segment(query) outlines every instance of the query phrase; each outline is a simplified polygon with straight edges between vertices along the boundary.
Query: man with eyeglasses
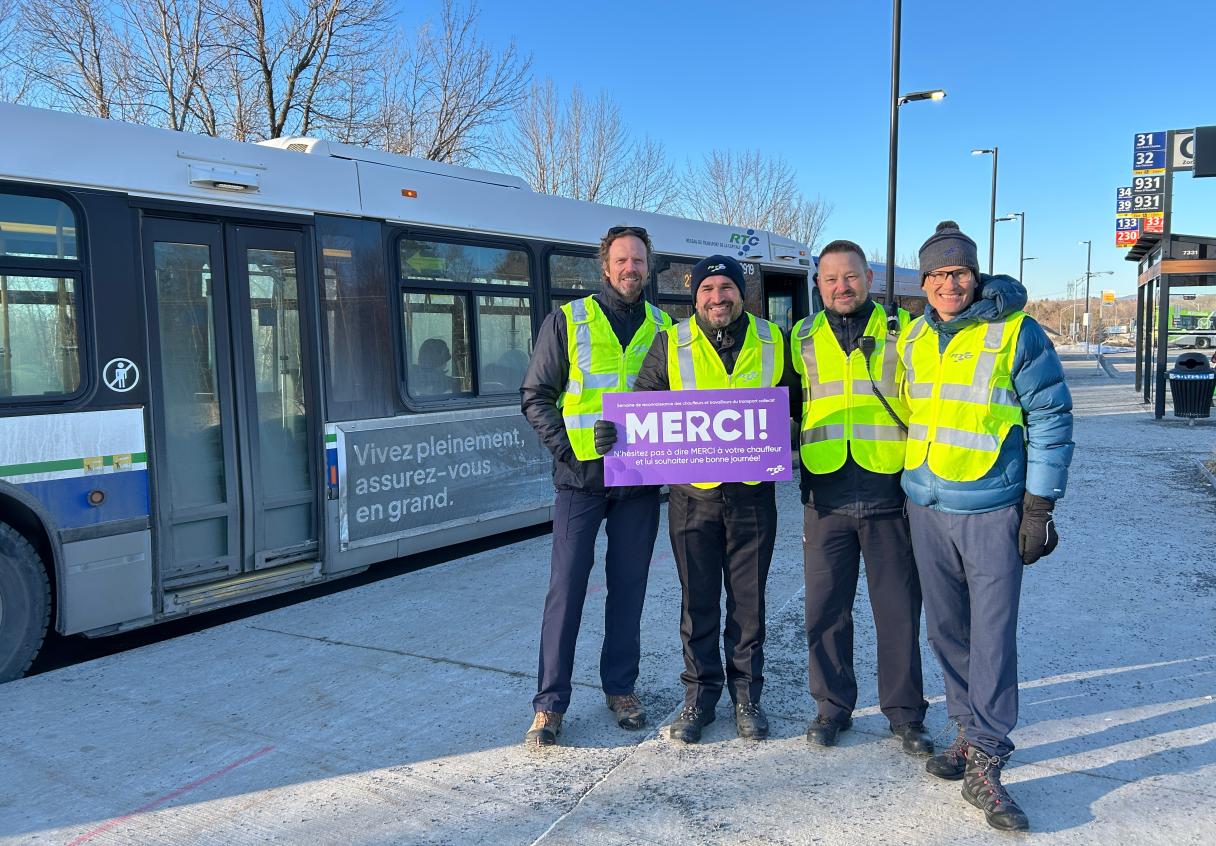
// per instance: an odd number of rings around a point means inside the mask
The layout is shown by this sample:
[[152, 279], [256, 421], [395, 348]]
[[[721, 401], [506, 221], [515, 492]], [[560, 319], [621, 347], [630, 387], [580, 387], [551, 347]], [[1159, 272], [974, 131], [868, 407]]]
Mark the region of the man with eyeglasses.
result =
[[910, 412], [902, 485], [906, 493], [912, 542], [922, 587], [929, 643], [942, 665], [949, 716], [960, 728], [949, 748], [927, 760], [926, 771], [942, 779], [963, 780], [962, 797], [983, 810], [990, 826], [1004, 830], [1027, 830], [1028, 818], [1001, 783], [1000, 772], [1015, 747], [1009, 737], [1018, 717], [1016, 628], [1023, 567], [1051, 553], [1059, 540], [1052, 517], [1054, 503], [1063, 496], [1073, 450], [1071, 400], [1059, 359], [1042, 328], [1021, 310], [1027, 299], [1024, 287], [1008, 277], [979, 275], [976, 245], [953, 221], [943, 221], [919, 250], [920, 273], [928, 304], [925, 313], [902, 331], [897, 347], [906, 371], [904, 400]]
[[668, 315], [642, 298], [650, 277], [652, 245], [645, 228], [620, 226], [609, 229], [599, 247], [602, 287], [596, 294], [564, 304], [543, 321], [521, 388], [522, 412], [553, 456], [555, 496], [550, 581], [542, 620], [537, 691], [533, 701], [534, 719], [524, 738], [527, 746], [555, 745], [571, 696], [575, 648], [600, 526], [607, 523], [605, 627], [600, 659], [600, 678], [606, 701], [620, 728], [635, 730], [646, 726], [645, 709], [634, 688], [639, 672], [641, 614], [659, 518], [658, 487], [605, 488], [602, 456], [615, 441], [615, 427], [601, 418], [604, 393], [630, 390], [652, 340], [673, 321]]
[[[805, 733], [809, 744], [834, 747], [840, 732], [850, 728], [858, 694], [854, 665], [853, 611], [862, 555], [876, 632], [879, 704], [892, 732], [910, 755], [929, 755], [934, 747], [923, 722], [928, 703], [924, 700], [920, 647], [921, 594], [911, 546], [900, 475], [904, 462], [907, 409], [899, 393], [905, 372], [896, 354], [896, 336], [888, 333], [887, 313], [869, 297], [873, 276], [861, 246], [841, 239], [822, 248], [815, 280], [825, 307], [815, 315], [798, 321], [791, 334], [791, 361], [802, 382], [800, 455], [804, 529], [805, 621], [808, 648], [809, 686], [819, 712]], [[909, 313], [898, 309], [899, 325], [907, 325]]]

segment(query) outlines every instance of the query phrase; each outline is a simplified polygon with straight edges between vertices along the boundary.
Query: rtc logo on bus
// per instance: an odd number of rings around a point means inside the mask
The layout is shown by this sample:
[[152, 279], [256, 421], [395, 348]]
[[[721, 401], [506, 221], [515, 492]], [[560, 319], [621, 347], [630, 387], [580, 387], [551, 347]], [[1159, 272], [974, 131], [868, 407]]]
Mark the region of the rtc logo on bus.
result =
[[754, 229], [747, 229], [746, 234], [742, 233], [732, 233], [729, 240], [732, 245], [738, 248], [737, 256], [742, 256], [746, 254], [761, 241], [757, 235], [756, 237]]

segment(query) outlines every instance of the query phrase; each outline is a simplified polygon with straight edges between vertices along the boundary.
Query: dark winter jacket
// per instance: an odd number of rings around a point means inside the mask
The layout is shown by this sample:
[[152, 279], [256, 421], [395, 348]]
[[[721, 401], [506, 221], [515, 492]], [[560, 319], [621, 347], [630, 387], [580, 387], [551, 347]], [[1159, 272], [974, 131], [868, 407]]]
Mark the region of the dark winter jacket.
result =
[[[595, 492], [608, 492], [613, 498], [624, 498], [646, 492], [649, 488], [626, 487], [605, 489], [602, 458], [584, 462], [577, 459], [570, 444], [557, 400], [564, 391], [569, 377], [568, 337], [565, 316], [561, 309], [555, 309], [543, 320], [521, 388], [521, 410], [554, 459], [554, 484], [556, 488]], [[647, 319], [644, 301], [640, 298], [634, 303], [626, 303], [609, 284], [605, 283], [594, 297], [608, 319], [623, 348]]]
[[[977, 513], [995, 510], [1021, 502], [1024, 490], [1055, 501], [1064, 495], [1073, 452], [1071, 399], [1059, 358], [1044, 331], [1032, 317], [1023, 320], [1016, 346], [1011, 379], [1023, 410], [1024, 427], [1014, 426], [1006, 437], [993, 468], [982, 478], [967, 483], [944, 480], [930, 470], [927, 462], [902, 474], [902, 485], [909, 499], [922, 506], [953, 513]], [[1020, 310], [1026, 304], [1026, 289], [1010, 276], [981, 276], [981, 285], [975, 301], [962, 314], [944, 323], [932, 307], [927, 307], [924, 314], [929, 330], [938, 334], [940, 353], [959, 330], [977, 322], [996, 322]]]
[[[801, 501], [824, 513], [840, 513], [858, 517], [883, 515], [903, 512], [905, 495], [901, 487], [899, 473], [890, 474], [876, 473], [861, 467], [853, 458], [850, 450], [842, 467], [830, 473], [812, 474], [799, 460]], [[875, 306], [870, 299], [856, 311], [849, 315], [840, 315], [830, 310], [826, 310], [826, 320], [846, 356], [857, 347]], [[794, 417], [801, 425], [801, 404]], [[801, 388], [796, 393], [800, 396]]]

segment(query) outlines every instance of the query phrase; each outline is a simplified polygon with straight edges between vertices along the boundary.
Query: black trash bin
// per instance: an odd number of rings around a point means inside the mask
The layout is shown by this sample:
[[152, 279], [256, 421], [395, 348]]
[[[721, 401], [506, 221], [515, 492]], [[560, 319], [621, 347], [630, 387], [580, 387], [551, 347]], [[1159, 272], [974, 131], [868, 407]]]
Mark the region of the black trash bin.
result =
[[1210, 418], [1213, 400], [1213, 393], [1216, 388], [1216, 373], [1203, 353], [1189, 352], [1178, 355], [1172, 370], [1168, 374], [1173, 405], [1174, 415], [1181, 418]]

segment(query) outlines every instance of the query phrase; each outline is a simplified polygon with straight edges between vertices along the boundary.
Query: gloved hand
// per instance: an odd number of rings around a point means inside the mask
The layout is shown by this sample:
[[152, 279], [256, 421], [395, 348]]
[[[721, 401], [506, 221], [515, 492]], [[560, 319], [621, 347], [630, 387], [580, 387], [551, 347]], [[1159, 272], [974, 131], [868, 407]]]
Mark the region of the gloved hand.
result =
[[1056, 548], [1059, 539], [1052, 514], [1054, 507], [1054, 501], [1026, 492], [1023, 501], [1023, 513], [1018, 535], [1019, 551], [1025, 566], [1029, 566], [1050, 553]]
[[596, 421], [593, 428], [594, 436], [594, 446], [597, 453], [602, 456], [609, 452], [618, 440], [616, 424], [610, 421], [601, 419]]

